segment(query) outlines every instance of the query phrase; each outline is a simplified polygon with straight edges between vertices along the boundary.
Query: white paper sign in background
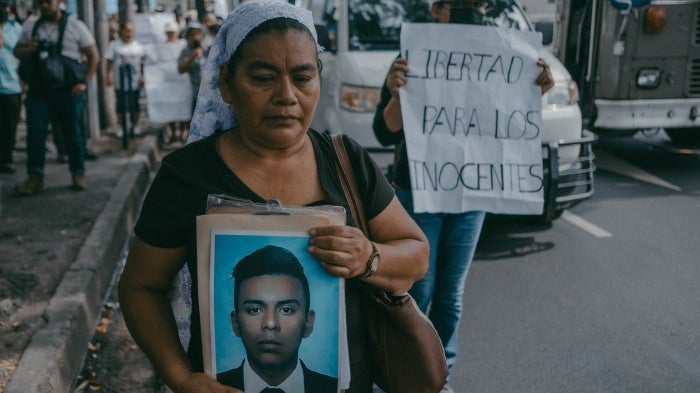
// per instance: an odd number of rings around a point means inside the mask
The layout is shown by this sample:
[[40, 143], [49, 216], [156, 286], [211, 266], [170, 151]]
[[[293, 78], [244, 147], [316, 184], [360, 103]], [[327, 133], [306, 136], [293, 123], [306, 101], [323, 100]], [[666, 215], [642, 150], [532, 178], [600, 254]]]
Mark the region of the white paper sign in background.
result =
[[190, 82], [189, 73], [179, 74], [177, 70], [177, 64], [174, 60], [172, 63], [162, 63], [150, 64], [145, 67], [145, 85], [147, 100], [147, 107], [149, 119], [152, 123], [164, 123], [182, 121], [190, 121], [192, 112], [192, 88]]
[[537, 64], [541, 38], [539, 33], [483, 26], [425, 23], [404, 23], [401, 32], [401, 56], [407, 59], [409, 68], [408, 83], [400, 90], [403, 124], [407, 146], [415, 212], [436, 212], [455, 213], [476, 210], [513, 214], [541, 214], [543, 205], [543, 172], [541, 142], [541, 88], [534, 82], [542, 70]]

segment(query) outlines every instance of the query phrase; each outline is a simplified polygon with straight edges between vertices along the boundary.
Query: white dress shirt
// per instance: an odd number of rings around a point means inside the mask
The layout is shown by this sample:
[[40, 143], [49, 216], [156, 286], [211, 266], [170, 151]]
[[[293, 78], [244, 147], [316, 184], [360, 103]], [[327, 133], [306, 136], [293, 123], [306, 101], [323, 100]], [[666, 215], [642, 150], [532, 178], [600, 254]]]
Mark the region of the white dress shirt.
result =
[[272, 386], [266, 383], [251, 367], [246, 359], [243, 370], [244, 380], [244, 391], [247, 393], [259, 393], [264, 389], [269, 387], [281, 389], [286, 393], [304, 393], [304, 376], [300, 361], [298, 360], [294, 370], [285, 381], [276, 386]]

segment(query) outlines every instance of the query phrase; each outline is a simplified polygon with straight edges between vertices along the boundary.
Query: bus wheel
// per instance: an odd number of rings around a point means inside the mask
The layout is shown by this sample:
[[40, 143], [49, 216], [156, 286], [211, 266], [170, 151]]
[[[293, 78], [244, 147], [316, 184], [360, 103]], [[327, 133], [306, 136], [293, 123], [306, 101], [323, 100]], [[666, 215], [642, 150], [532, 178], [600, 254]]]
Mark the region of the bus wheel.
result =
[[666, 132], [674, 143], [681, 145], [692, 146], [696, 146], [700, 145], [700, 128], [680, 128], [678, 129], [666, 129]]

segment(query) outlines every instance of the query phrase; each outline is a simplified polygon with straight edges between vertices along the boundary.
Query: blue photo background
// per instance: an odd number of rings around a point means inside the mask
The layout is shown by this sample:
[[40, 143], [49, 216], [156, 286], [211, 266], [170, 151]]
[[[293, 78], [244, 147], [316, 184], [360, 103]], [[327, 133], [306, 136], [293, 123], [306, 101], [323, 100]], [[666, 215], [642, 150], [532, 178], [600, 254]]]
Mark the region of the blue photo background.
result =
[[268, 232], [261, 234], [246, 232], [216, 231], [212, 237], [212, 267], [214, 274], [211, 288], [214, 295], [212, 318], [215, 331], [212, 336], [216, 350], [215, 362], [212, 366], [214, 375], [238, 367], [245, 357], [245, 351], [240, 338], [235, 335], [231, 327], [230, 314], [233, 309], [233, 280], [231, 276], [232, 269], [241, 258], [266, 245], [274, 245], [286, 248], [298, 258], [309, 281], [311, 298], [310, 306], [315, 312], [314, 328], [310, 336], [302, 340], [299, 355], [309, 369], [334, 377], [338, 377], [338, 343], [340, 279], [328, 274], [322, 269], [320, 264], [307, 250], [309, 238], [307, 234], [272, 234]]

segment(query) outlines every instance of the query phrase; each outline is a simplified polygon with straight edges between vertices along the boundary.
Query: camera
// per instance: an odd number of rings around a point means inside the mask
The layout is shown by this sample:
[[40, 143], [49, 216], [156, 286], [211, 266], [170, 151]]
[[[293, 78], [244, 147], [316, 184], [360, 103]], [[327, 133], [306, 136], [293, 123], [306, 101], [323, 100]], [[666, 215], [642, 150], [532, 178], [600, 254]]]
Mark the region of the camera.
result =
[[193, 44], [193, 47], [196, 48], [200, 48], [201, 46], [201, 41], [199, 40], [195, 40]]
[[50, 56], [56, 55], [57, 46], [53, 42], [45, 40], [39, 40], [37, 44], [37, 51], [39, 59], [44, 60]]

